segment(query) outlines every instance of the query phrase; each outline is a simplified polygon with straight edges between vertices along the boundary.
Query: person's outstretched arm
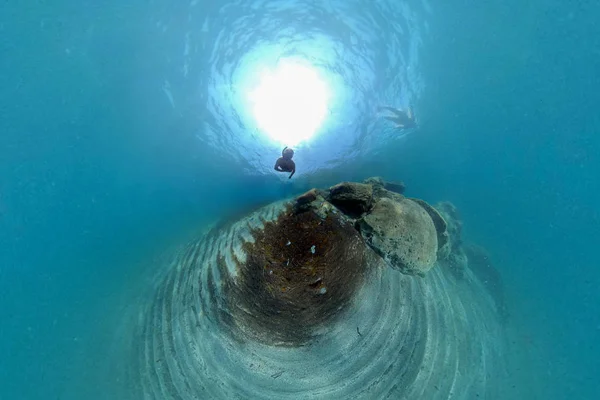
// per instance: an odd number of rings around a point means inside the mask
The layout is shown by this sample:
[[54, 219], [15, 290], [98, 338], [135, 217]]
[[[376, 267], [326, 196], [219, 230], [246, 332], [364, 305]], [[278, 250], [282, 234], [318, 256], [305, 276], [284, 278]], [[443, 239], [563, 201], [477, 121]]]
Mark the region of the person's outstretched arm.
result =
[[295, 167], [294, 165], [294, 169], [293, 169], [291, 174], [290, 175], [288, 179], [292, 179], [290, 178], [295, 174], [296, 170], [295, 171]]

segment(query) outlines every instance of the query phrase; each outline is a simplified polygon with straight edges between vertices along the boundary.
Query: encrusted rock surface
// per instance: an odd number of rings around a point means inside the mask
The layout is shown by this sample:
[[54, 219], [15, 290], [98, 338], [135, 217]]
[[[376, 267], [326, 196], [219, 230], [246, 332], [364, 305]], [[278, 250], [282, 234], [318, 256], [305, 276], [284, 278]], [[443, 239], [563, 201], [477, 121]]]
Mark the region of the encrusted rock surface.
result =
[[404, 197], [403, 195], [397, 192], [386, 189], [388, 183], [380, 177], [372, 177], [364, 180], [363, 183], [370, 185], [373, 189], [374, 202], [381, 198], [389, 198], [397, 201], [401, 201]]
[[305, 211], [311, 208], [311, 203], [317, 200], [319, 196], [319, 192], [315, 189], [311, 189], [302, 195], [298, 196], [295, 200], [294, 206], [294, 211], [297, 212]]
[[448, 268], [454, 273], [457, 278], [462, 278], [468, 265], [468, 259], [463, 248], [462, 233], [462, 221], [455, 206], [449, 202], [439, 202], [435, 208], [446, 222], [448, 238], [447, 242], [441, 247], [438, 255], [440, 263], [443, 267]]
[[363, 183], [372, 185], [374, 188], [380, 187], [388, 191], [403, 195], [406, 189], [406, 186], [404, 182], [394, 182], [386, 181], [380, 177], [371, 177], [364, 180]]
[[405, 182], [387, 182], [383, 185], [385, 189], [399, 194], [404, 194], [406, 187], [404, 183]]
[[438, 249], [440, 250], [444, 248], [448, 242], [449, 238], [449, 234], [447, 231], [447, 224], [445, 220], [439, 212], [432, 206], [423, 200], [414, 198], [410, 198], [410, 200], [414, 201], [421, 205], [430, 216], [436, 228], [438, 241]]
[[434, 266], [438, 249], [437, 232], [432, 219], [422, 206], [412, 200], [404, 199], [398, 202], [387, 198], [383, 198], [376, 202], [372, 210], [358, 221], [358, 226], [367, 243], [392, 267], [405, 273], [422, 275], [428, 271]]

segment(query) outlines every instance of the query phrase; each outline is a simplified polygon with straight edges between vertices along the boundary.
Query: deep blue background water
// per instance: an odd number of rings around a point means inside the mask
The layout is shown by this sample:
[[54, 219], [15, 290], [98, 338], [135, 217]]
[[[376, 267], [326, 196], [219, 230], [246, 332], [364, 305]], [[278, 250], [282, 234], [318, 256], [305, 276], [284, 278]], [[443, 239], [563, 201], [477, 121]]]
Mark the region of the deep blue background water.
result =
[[[529, 361], [513, 374], [523, 376], [524, 393], [539, 398], [596, 398], [600, 389], [596, 376], [600, 376], [600, 272], [598, 266], [600, 183], [600, 113], [595, 109], [600, 102], [600, 4], [590, 1], [476, 2], [409, 2], [416, 24], [405, 26], [412, 39], [398, 46], [416, 71], [399, 80], [394, 79], [395, 57], [385, 55], [393, 47], [386, 34], [392, 26], [382, 25], [378, 46], [372, 49], [373, 64], [360, 59], [363, 50], [343, 55], [343, 63], [351, 64], [344, 81], [354, 98], [334, 117], [350, 123], [327, 133], [322, 142], [298, 152], [298, 163], [306, 168], [293, 182], [283, 182], [263, 169], [262, 161], [270, 165], [278, 149], [260, 141], [255, 149], [231, 123], [231, 111], [222, 107], [227, 94], [213, 101], [204, 89], [227, 81], [229, 75], [215, 66], [228, 62], [214, 55], [229, 49], [242, 58], [253, 36], [237, 49], [202, 35], [194, 16], [206, 13], [222, 16], [211, 29], [251, 30], [236, 19], [245, 12], [236, 7], [176, 5], [160, 2], [72, 2], [27, 4], [11, 1], [0, 4], [0, 399], [59, 398], [75, 380], [85, 393], [101, 396], [113, 382], [95, 382], [97, 355], [108, 350], [129, 290], [143, 285], [145, 274], [165, 250], [199, 231], [216, 217], [299, 192], [310, 186], [377, 175], [406, 181], [410, 194], [432, 201], [450, 200], [458, 206], [465, 221], [466, 236], [488, 248], [505, 280], [516, 345], [508, 356]], [[371, 130], [365, 138], [358, 134], [380, 90], [391, 103], [395, 93], [409, 85], [422, 128], [405, 139]], [[188, 30], [200, 49], [186, 60], [181, 59]], [[342, 10], [349, 18], [374, 2], [350, 2]], [[169, 81], [176, 107], [165, 97], [164, 82]], [[181, 68], [188, 61], [191, 79], [183, 80]], [[418, 58], [410, 49], [419, 42]], [[343, 145], [331, 148], [336, 137]], [[359, 90], [358, 79], [368, 87]], [[278, 2], [291, 5], [309, 2]]]

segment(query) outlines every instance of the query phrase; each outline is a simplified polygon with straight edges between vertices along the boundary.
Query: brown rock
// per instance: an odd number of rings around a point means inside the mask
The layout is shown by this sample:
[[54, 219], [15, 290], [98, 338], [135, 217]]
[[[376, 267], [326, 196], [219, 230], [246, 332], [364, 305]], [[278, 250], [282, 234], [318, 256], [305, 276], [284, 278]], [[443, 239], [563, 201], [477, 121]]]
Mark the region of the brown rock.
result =
[[311, 209], [319, 209], [324, 201], [323, 197], [319, 190], [315, 189], [312, 189], [297, 197], [293, 205], [293, 210], [295, 213], [299, 213], [307, 211]]
[[317, 199], [317, 191], [316, 189], [312, 189], [301, 195], [296, 198], [296, 204], [300, 205], [304, 205], [310, 203], [315, 200]]
[[296, 206], [304, 206], [311, 203], [317, 199], [317, 191], [316, 189], [312, 189], [307, 192], [297, 197], [296, 198]]

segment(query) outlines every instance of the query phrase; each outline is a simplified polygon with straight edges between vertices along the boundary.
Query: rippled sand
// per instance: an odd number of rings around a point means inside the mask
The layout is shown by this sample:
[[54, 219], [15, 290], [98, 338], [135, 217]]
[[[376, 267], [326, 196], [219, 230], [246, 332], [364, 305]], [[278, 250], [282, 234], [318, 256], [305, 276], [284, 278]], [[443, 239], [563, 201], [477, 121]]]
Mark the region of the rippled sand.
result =
[[181, 251], [157, 283], [152, 295], [140, 308], [131, 330], [130, 348], [123, 352], [120, 362], [127, 363], [129, 393], [123, 393], [123, 397], [150, 399], [424, 399], [449, 399], [499, 398], [506, 370], [502, 357], [505, 339], [494, 301], [468, 269], [464, 279], [457, 281], [451, 273], [437, 265], [424, 277], [409, 276], [392, 269], [373, 253], [366, 258], [365, 273], [348, 302], [340, 306], [333, 316], [310, 327], [312, 336], [298, 343], [269, 341], [278, 335], [263, 325], [258, 329], [245, 323], [241, 315], [251, 318], [256, 311], [238, 302], [229, 302], [226, 282], [240, 281], [239, 264], [246, 261], [245, 244], [254, 242], [252, 231], [275, 219], [285, 211], [285, 203], [268, 206], [228, 226], [213, 230]]

